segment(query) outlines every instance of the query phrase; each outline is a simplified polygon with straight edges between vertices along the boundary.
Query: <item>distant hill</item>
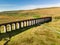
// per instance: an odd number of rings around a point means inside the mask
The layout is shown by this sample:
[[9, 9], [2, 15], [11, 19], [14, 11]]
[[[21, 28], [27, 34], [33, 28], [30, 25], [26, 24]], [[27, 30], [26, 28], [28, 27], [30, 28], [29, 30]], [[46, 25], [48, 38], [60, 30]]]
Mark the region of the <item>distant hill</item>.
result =
[[59, 16], [60, 14], [60, 7], [53, 7], [49, 8], [40, 8], [29, 10], [23, 10], [11, 11], [1, 12], [0, 15], [4, 15], [13, 16], [17, 16], [15, 15], [20, 16], [28, 16], [26, 15], [31, 16], [33, 15], [44, 16], [42, 15], [47, 16], [53, 16], [51, 17]]
[[[51, 8], [37, 8], [37, 9], [32, 9], [32, 10], [17, 10], [17, 11], [5, 11], [5, 12], [0, 12], [0, 19], [1, 19], [0, 21], [2, 23], [2, 22], [9, 22], [9, 19], [10, 21], [18, 21], [19, 20], [31, 19], [31, 18], [40, 18], [41, 17], [51, 16], [51, 17], [60, 17], [60, 7], [51, 7]], [[1, 21], [3, 19], [3, 21]], [[8, 20], [5, 20], [8, 19]], [[5, 19], [5, 18], [7, 18]]]

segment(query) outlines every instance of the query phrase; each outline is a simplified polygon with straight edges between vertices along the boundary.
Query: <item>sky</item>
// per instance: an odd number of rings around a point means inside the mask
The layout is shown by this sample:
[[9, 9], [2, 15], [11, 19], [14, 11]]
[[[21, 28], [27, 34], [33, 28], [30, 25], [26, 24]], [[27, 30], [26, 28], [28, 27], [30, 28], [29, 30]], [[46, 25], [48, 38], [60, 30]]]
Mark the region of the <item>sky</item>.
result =
[[5, 11], [18, 10], [26, 10], [38, 8], [42, 8], [53, 7], [60, 7], [60, 0], [0, 0], [0, 13], [1, 11]]

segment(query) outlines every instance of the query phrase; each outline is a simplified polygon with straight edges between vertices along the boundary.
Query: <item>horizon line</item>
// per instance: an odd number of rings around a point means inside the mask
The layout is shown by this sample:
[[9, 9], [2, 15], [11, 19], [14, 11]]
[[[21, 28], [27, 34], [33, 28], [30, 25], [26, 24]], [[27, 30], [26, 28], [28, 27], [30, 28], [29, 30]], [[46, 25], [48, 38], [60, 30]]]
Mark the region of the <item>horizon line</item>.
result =
[[27, 10], [31, 10], [38, 9], [42, 9], [47, 8], [45, 9], [50, 8], [60, 8], [60, 7], [38, 7], [38, 8], [26, 9], [19, 9], [7, 10], [1, 10], [0, 12], [5, 12], [12, 11], [16, 11]]

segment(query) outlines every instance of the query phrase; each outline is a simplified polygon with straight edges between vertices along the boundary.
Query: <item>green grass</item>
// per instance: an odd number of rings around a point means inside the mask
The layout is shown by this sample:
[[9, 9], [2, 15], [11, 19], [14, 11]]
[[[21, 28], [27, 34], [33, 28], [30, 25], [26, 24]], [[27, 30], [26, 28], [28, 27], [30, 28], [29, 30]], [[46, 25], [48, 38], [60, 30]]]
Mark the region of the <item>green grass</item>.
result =
[[[60, 41], [59, 43], [60, 39], [59, 41], [60, 37], [60, 32], [59, 34], [60, 31], [58, 31], [59, 30], [57, 28], [59, 27], [56, 27], [55, 26], [56, 25], [57, 26], [59, 26], [57, 22], [59, 22], [59, 20], [55, 22], [55, 21], [56, 20], [53, 21], [49, 23], [44, 24], [40, 26], [34, 27], [30, 29], [28, 29], [28, 30], [17, 35], [12, 37], [10, 41], [7, 45], [60, 45]], [[51, 29], [54, 27], [55, 27], [55, 28], [53, 29]], [[54, 26], [54, 23], [55, 23], [55, 24]], [[56, 29], [55, 31], [54, 29], [55, 29]], [[53, 23], [53, 26], [52, 24]], [[57, 32], [56, 31], [57, 31], [59, 32]]]
[[[17, 12], [13, 11], [15, 13], [7, 13], [9, 14], [4, 13], [0, 14], [4, 16], [4, 14], [6, 19], [8, 16], [8, 20], [4, 19], [3, 22], [1, 18], [1, 23], [4, 22], [8, 22], [10, 20], [11, 21], [15, 20], [13, 21], [16, 21], [16, 19], [21, 20], [35, 18], [44, 17], [48, 16], [52, 16], [53, 19], [52, 22], [46, 23], [42, 25], [36, 27], [26, 28], [28, 29], [24, 28], [26, 29], [22, 29], [10, 32], [9, 34], [5, 33], [7, 34], [1, 34], [0, 37], [2, 38], [0, 42], [0, 45], [3, 45], [6, 41], [6, 37], [8, 39], [9, 37], [10, 41], [6, 44], [9, 45], [60, 45], [60, 9], [59, 11], [60, 8], [47, 8], [49, 9], [44, 9], [36, 10], [38, 9], [34, 10], [22, 11], [15, 11]], [[23, 32], [21, 31], [26, 30]], [[6, 18], [6, 16], [7, 16], [7, 17]], [[3, 16], [3, 18], [4, 18], [4, 17]], [[13, 19], [13, 17], [14, 17], [14, 18]]]

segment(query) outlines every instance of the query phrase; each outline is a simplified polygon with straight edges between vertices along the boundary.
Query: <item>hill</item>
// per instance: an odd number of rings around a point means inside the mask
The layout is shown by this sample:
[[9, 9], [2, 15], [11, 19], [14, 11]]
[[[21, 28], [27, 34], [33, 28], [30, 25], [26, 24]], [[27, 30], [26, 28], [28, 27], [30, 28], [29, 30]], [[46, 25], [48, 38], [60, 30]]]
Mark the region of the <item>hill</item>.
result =
[[[17, 11], [19, 10], [15, 11], [11, 11], [1, 12], [0, 15], [0, 23], [5, 23], [3, 22], [7, 23], [6, 22], [15, 21], [27, 19], [33, 18], [36, 18], [48, 16], [56, 17], [60, 17], [60, 8], [56, 7], [55, 8], [53, 7], [51, 8], [45, 8], [39, 9], [41, 8], [30, 10], [23, 10], [19, 11], [21, 10]], [[29, 18], [27, 18], [27, 17], [28, 17]], [[2, 19], [3, 19], [3, 20], [2, 21]], [[10, 20], [11, 21], [9, 21], [9, 20]]]
[[[36, 18], [48, 16], [51, 16], [53, 18], [52, 22], [47, 23], [39, 26], [30, 28], [31, 29], [26, 29], [26, 31], [25, 31], [14, 36], [13, 36], [7, 44], [8, 45], [60, 45], [60, 24], [59, 26], [60, 22], [60, 8], [54, 7], [50, 8], [44, 8], [40, 9], [40, 8], [32, 10], [28, 10], [18, 11], [12, 11], [4, 12], [0, 13], [0, 16], [1, 16], [3, 17], [0, 17], [0, 20], [1, 18], [1, 23], [8, 22], [9, 19], [11, 21], [24, 20], [25, 19]], [[1, 41], [2, 42], [5, 40]], [[3, 18], [3, 22], [2, 20]], [[13, 19], [14, 19], [15, 20], [13, 20]], [[0, 42], [0, 44], [1, 44], [1, 43]], [[7, 20], [7, 19], [8, 19], [8, 20]]]
[[18, 35], [12, 37], [10, 41], [10, 43], [9, 41], [7, 45], [60, 45], [60, 30], [59, 26], [60, 28], [59, 23], [60, 21], [59, 20], [57, 21], [53, 21], [49, 23], [44, 24], [36, 27], [34, 27], [30, 29], [28, 29], [28, 30], [18, 34]]

